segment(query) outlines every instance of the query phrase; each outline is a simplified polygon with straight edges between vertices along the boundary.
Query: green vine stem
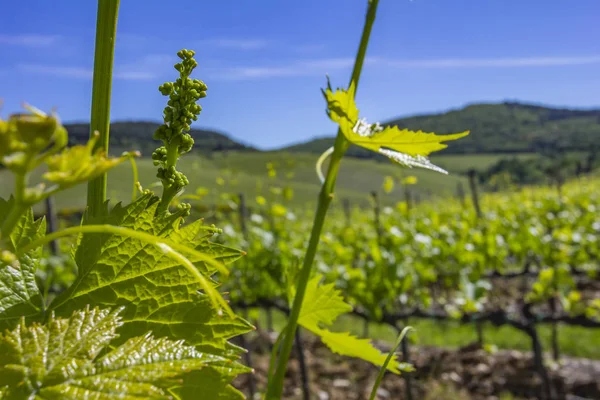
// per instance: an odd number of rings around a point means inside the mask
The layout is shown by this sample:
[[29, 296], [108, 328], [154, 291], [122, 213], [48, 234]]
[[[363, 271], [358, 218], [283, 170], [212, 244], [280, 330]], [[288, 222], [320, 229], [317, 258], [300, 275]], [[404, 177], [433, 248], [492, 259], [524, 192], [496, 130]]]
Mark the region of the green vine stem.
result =
[[[98, 0], [98, 2], [93, 83], [90, 128], [90, 138], [97, 131], [101, 135], [94, 149], [101, 148], [108, 154], [109, 143], [110, 113], [113, 63], [119, 5], [120, 0]], [[87, 206], [91, 216], [97, 215], [106, 200], [107, 176], [106, 172], [88, 183]]]
[[395, 353], [409, 331], [413, 329], [412, 327], [406, 326], [401, 332], [397, 338], [394, 346], [388, 354], [384, 363], [381, 367], [373, 387], [370, 395], [369, 400], [376, 400], [376, 397], [379, 386], [380, 386], [387, 369], [387, 367], [392, 359]]
[[[286, 328], [286, 332], [278, 358], [274, 375], [269, 377], [269, 383], [266, 395], [266, 400], [276, 400], [281, 399], [285, 374], [292, 349], [299, 316], [314, 260], [328, 209], [333, 198], [336, 180], [342, 158], [349, 146], [349, 142], [345, 138], [342, 132], [338, 129], [332, 157], [328, 168], [327, 174], [319, 195], [317, 208], [309, 241], [302, 268], [299, 274], [296, 287], [296, 292]], [[358, 86], [364, 60], [379, 0], [369, 0], [365, 23], [350, 82]]]
[[139, 182], [139, 175], [136, 160], [135, 162], [135, 157], [131, 155], [131, 156], [128, 157], [130, 161], [132, 170], [133, 178], [133, 180], [132, 201], [135, 201], [137, 197], [138, 188]]

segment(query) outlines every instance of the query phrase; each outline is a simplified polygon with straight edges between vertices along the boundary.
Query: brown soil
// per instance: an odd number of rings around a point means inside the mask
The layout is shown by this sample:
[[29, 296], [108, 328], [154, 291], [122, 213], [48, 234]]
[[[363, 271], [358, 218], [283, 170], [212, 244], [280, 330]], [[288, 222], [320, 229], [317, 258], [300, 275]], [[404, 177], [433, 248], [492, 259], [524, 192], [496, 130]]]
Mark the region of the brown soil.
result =
[[[410, 356], [417, 371], [411, 374], [413, 400], [433, 399], [438, 400], [484, 400], [500, 399], [503, 394], [509, 393], [516, 399], [541, 399], [541, 380], [533, 366], [531, 354], [517, 351], [499, 351], [492, 354], [474, 345], [464, 348], [452, 350], [430, 347], [412, 348]], [[363, 361], [334, 355], [313, 336], [303, 339], [310, 385], [310, 400], [355, 400], [368, 399], [370, 391], [378, 372], [377, 368]], [[560, 363], [547, 363], [556, 400], [600, 400], [600, 361], [562, 357]], [[255, 384], [259, 391], [265, 389], [269, 358], [269, 349], [273, 339], [264, 333], [259, 333], [250, 343]], [[378, 392], [378, 399], [386, 400], [407, 399], [405, 378], [387, 373]], [[289, 364], [283, 399], [303, 399], [298, 361], [294, 355]], [[233, 383], [247, 394], [250, 375], [243, 375]], [[376, 343], [384, 352], [390, 349], [385, 344]]]

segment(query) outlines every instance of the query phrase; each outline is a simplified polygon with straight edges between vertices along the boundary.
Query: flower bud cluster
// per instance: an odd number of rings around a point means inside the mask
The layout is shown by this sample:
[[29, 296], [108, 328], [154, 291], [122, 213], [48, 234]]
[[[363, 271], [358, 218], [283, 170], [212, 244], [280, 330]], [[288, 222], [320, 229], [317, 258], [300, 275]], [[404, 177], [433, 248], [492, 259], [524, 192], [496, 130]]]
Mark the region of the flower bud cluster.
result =
[[156, 130], [153, 136], [155, 140], [160, 140], [164, 143], [152, 153], [152, 157], [154, 164], [159, 167], [157, 177], [161, 179], [165, 190], [174, 195], [190, 183], [182, 172], [176, 171], [176, 164], [179, 157], [192, 149], [194, 141], [189, 132], [192, 122], [196, 121], [202, 109], [196, 102], [200, 99], [206, 97], [207, 86], [200, 80], [190, 78], [191, 73], [198, 65], [194, 57], [194, 51], [183, 49], [176, 54], [182, 60], [173, 66], [179, 73], [179, 78], [174, 82], [166, 82], [159, 87], [160, 94], [170, 97], [163, 112], [164, 123]]

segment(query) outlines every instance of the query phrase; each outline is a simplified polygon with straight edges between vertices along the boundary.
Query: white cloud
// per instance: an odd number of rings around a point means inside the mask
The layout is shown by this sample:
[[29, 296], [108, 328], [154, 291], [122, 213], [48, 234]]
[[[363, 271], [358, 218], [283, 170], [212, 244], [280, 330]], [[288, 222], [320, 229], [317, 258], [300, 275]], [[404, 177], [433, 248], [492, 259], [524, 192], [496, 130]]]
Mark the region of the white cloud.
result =
[[404, 68], [438, 68], [442, 69], [457, 68], [498, 68], [521, 67], [538, 67], [559, 66], [595, 64], [600, 63], [600, 55], [594, 55], [590, 56], [558, 57], [528, 57], [506, 58], [468, 59], [443, 59], [421, 60], [397, 60], [382, 58], [372, 58], [371, 62], [375, 64], [391, 67]]
[[[115, 66], [113, 74], [114, 79], [121, 80], [136, 81], [151, 80], [161, 76], [168, 66], [172, 66], [173, 57], [171, 56], [157, 54], [145, 56], [135, 63], [123, 64]], [[61, 77], [76, 79], [92, 79], [93, 75], [93, 69], [85, 67], [63, 66], [59, 66], [40, 64], [20, 64], [16, 67], [21, 71], [31, 73]]]
[[270, 43], [269, 41], [261, 39], [249, 39], [217, 38], [213, 38], [200, 41], [199, 45], [204, 45], [241, 50], [256, 50], [261, 49], [267, 47]]
[[79, 79], [92, 79], [92, 70], [88, 68], [78, 67], [59, 66], [55, 66], [36, 64], [20, 64], [16, 67], [20, 70], [27, 73], [31, 73], [61, 77], [65, 77]]
[[131, 80], [151, 80], [157, 78], [172, 69], [174, 63], [179, 60], [175, 56], [162, 54], [151, 54], [143, 57], [134, 63], [123, 64], [115, 66], [114, 75], [114, 79]]
[[353, 65], [353, 60], [344, 58], [333, 58], [326, 59], [299, 61], [288, 65], [275, 67], [263, 66], [234, 67], [215, 69], [212, 72], [209, 70], [210, 75], [215, 78], [220, 78], [228, 80], [238, 80], [258, 78], [287, 77], [318, 75], [323, 75], [334, 70], [349, 68]]
[[[381, 57], [369, 57], [365, 58], [365, 64], [386, 68], [426, 69], [477, 68], [507, 68], [530, 67], [544, 67], [578, 65], [600, 64], [600, 55], [592, 55], [590, 56], [558, 57], [531, 57], [509, 58], [465, 59], [398, 60]], [[274, 66], [248, 66], [214, 69], [211, 75], [216, 78], [232, 80], [321, 75], [337, 70], [351, 68], [354, 62], [352, 58], [324, 58], [326, 59], [302, 60], [294, 61], [286, 65]]]
[[58, 35], [25, 34], [18, 34], [14, 35], [0, 34], [0, 45], [8, 45], [24, 47], [34, 47], [38, 48], [43, 47], [50, 47], [54, 45], [62, 38]]
[[[426, 69], [505, 68], [548, 67], [600, 64], [600, 55], [560, 57], [524, 57], [518, 58], [452, 59], [408, 60], [392, 59], [381, 57], [367, 57], [365, 63], [374, 67], [383, 68]], [[350, 69], [354, 62], [354, 58], [324, 58], [320, 59], [297, 60], [281, 65], [266, 65], [213, 68], [203, 68], [204, 72], [208, 74], [212, 79], [235, 80], [264, 79], [281, 77], [320, 76], [340, 70]], [[116, 65], [114, 72], [114, 78], [124, 80], [151, 80], [169, 73], [175, 60], [172, 55], [157, 54], [144, 56], [134, 63]], [[92, 79], [92, 68], [65, 66], [56, 66], [40, 64], [20, 64], [18, 68], [25, 72], [80, 79]]]
[[324, 43], [319, 43], [315, 44], [307, 44], [293, 45], [288, 47], [293, 51], [299, 54], [308, 54], [322, 52], [328, 48], [328, 44]]

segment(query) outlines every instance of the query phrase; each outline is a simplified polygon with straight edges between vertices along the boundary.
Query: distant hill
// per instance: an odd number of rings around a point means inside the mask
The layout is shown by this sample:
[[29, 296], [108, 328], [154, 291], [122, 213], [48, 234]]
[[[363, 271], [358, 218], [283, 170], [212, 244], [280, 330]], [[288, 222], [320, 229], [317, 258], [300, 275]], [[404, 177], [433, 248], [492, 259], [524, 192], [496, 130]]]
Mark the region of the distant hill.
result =
[[[444, 154], [527, 153], [549, 150], [570, 151], [586, 151], [592, 146], [600, 144], [600, 109], [584, 110], [555, 108], [528, 104], [506, 102], [495, 104], [475, 104], [444, 113], [423, 115], [394, 119], [384, 122], [383, 125], [397, 125], [402, 128], [442, 134], [471, 130], [471, 135], [453, 143], [443, 151]], [[111, 154], [133, 149], [140, 150], [144, 156], [149, 156], [160, 142], [152, 140], [152, 135], [160, 124], [146, 121], [128, 121], [111, 123]], [[194, 152], [207, 154], [225, 151], [259, 151], [252, 146], [235, 141], [223, 133], [213, 130], [193, 129], [191, 133], [195, 141]], [[333, 144], [333, 137], [324, 137], [279, 149], [290, 152], [321, 153]], [[70, 136], [70, 144], [79, 144], [87, 141], [89, 134], [89, 124], [77, 123], [65, 124]], [[375, 158], [376, 154], [353, 145], [348, 152], [349, 156], [361, 158]]]
[[[444, 152], [445, 154], [486, 153], [514, 153], [537, 152], [545, 150], [574, 151], [584, 151], [600, 143], [600, 109], [589, 110], [564, 109], [517, 103], [506, 102], [498, 104], [475, 104], [440, 114], [421, 115], [387, 121], [382, 125], [397, 125], [402, 128], [444, 134], [470, 130], [471, 134], [467, 137], [452, 143]], [[321, 153], [333, 144], [333, 138], [321, 138], [288, 147], [281, 150], [296, 152], [308, 152]], [[353, 146], [347, 154], [356, 157], [373, 157], [374, 153]]]
[[[150, 156], [152, 152], [159, 146], [160, 142], [153, 140], [154, 131], [159, 127], [158, 123], [138, 121], [129, 121], [125, 122], [117, 122], [111, 123], [110, 138], [110, 153], [115, 154], [129, 150], [140, 150], [144, 156]], [[194, 152], [202, 153], [206, 153], [226, 151], [257, 151], [253, 147], [238, 142], [228, 137], [226, 134], [212, 130], [198, 129], [192, 129], [190, 132], [195, 141]], [[89, 124], [79, 123], [66, 123], [65, 126], [69, 134], [69, 144], [82, 144], [88, 141], [89, 135]]]

